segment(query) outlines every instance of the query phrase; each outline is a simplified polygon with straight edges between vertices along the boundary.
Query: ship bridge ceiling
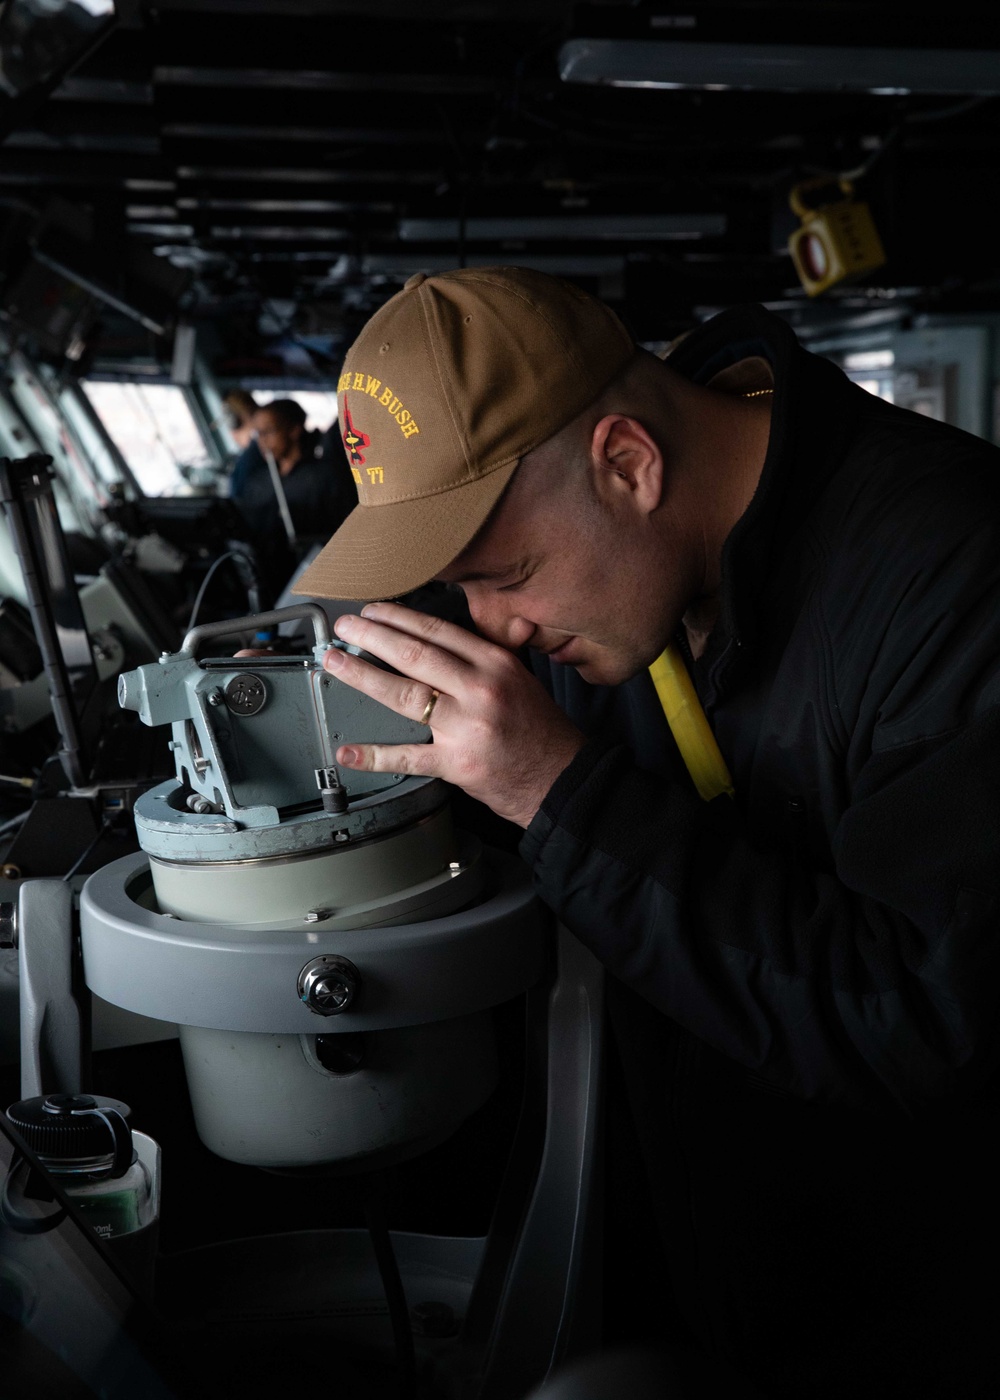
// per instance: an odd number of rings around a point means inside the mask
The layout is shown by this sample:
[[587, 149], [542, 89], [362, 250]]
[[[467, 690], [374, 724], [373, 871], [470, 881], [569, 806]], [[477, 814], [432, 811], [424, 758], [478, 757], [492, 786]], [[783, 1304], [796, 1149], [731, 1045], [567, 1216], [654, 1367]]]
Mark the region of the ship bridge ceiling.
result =
[[[847, 315], [878, 318], [899, 302], [957, 309], [994, 306], [998, 289], [996, 240], [982, 212], [995, 178], [1000, 130], [996, 8], [952, 6], [934, 18], [861, 4], [607, 4], [575, 7], [549, 0], [452, 4], [273, 0], [119, 0], [117, 26], [48, 95], [17, 120], [0, 149], [0, 199], [6, 211], [50, 211], [55, 200], [85, 212], [86, 227], [105, 259], [150, 253], [178, 274], [190, 316], [224, 316], [245, 303], [270, 304], [274, 320], [335, 352], [367, 314], [411, 273], [468, 263], [517, 262], [569, 275], [619, 306], [641, 339], [667, 338], [711, 308], [761, 299], [808, 326]], [[813, 180], [811, 203], [835, 199], [841, 175], [870, 207], [887, 257], [883, 268], [810, 299], [796, 276], [786, 245], [799, 220], [788, 207], [792, 188]]]

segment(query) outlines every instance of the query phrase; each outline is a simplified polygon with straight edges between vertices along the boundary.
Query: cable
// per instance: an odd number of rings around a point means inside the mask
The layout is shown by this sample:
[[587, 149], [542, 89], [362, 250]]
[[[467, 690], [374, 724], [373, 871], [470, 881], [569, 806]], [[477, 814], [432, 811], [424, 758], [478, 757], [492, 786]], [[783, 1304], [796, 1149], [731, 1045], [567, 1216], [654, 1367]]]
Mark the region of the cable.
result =
[[407, 1302], [384, 1211], [384, 1202], [378, 1178], [370, 1178], [364, 1191], [364, 1213], [387, 1303], [393, 1334], [399, 1379], [399, 1400], [412, 1400], [416, 1393], [416, 1369], [414, 1343]]
[[27, 811], [20, 813], [4, 822], [0, 827], [0, 836], [4, 835], [8, 832], [14, 830], [24, 824], [32, 811], [30, 807]]
[[868, 175], [874, 166], [895, 144], [907, 127], [948, 120], [976, 109], [994, 100], [990, 95], [972, 97], [929, 111], [905, 113], [867, 159], [853, 169], [845, 172], [839, 177], [853, 182], [861, 180]]
[[255, 557], [252, 548], [242, 542], [229, 541], [230, 549], [237, 574], [247, 593], [248, 613], [253, 616], [262, 610], [260, 594], [260, 579], [257, 572]]
[[96, 847], [103, 836], [112, 827], [112, 819], [106, 816], [103, 820], [97, 832], [89, 844], [62, 878], [64, 883], [69, 881], [86, 861]]
[[995, 100], [993, 94], [983, 94], [968, 97], [954, 103], [949, 104], [942, 108], [936, 108], [929, 111], [913, 112], [905, 114], [902, 119], [904, 124], [919, 124], [944, 120], [948, 120], [954, 117], [976, 109]]
[[209, 584], [214, 575], [220, 566], [229, 559], [235, 559], [237, 551], [233, 550], [228, 550], [216, 558], [208, 569], [196, 595], [185, 633], [191, 631], [196, 624], [198, 614]]

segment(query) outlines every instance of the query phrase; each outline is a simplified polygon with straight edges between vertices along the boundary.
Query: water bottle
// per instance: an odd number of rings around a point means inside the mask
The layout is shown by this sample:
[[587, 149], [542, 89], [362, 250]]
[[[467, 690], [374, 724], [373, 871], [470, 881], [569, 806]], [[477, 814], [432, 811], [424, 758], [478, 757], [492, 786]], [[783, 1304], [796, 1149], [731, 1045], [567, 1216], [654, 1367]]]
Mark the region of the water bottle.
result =
[[144, 1134], [130, 1130], [127, 1120], [130, 1110], [126, 1104], [105, 1096], [61, 1093], [21, 1100], [8, 1108], [7, 1117], [100, 1239], [104, 1240], [144, 1290], [150, 1286], [158, 1232], [159, 1198], [159, 1146]]

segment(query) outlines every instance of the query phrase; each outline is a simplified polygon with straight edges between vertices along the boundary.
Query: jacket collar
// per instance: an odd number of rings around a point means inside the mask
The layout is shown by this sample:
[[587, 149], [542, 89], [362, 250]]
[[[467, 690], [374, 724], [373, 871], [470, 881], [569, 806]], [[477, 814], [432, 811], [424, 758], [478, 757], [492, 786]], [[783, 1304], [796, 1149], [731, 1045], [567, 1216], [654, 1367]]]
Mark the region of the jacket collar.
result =
[[698, 668], [700, 681], [706, 685], [705, 703], [712, 703], [742, 675], [756, 653], [766, 624], [763, 602], [767, 581], [786, 547], [841, 464], [857, 422], [860, 392], [836, 365], [803, 349], [789, 325], [760, 305], [747, 305], [723, 312], [690, 334], [669, 357], [670, 368], [703, 385], [724, 369], [753, 355], [768, 360], [775, 380], [769, 445], [757, 490], [724, 544], [721, 563], [720, 614]]

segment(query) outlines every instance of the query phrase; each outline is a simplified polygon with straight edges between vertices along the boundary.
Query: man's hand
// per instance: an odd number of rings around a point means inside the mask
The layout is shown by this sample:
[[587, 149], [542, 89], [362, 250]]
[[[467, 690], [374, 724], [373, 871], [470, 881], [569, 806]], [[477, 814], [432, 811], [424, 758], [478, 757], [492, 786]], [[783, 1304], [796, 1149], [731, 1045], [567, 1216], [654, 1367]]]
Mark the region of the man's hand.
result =
[[586, 740], [513, 654], [451, 623], [389, 603], [368, 604], [361, 616], [347, 615], [336, 620], [336, 635], [398, 669], [402, 675], [391, 675], [345, 652], [329, 651], [324, 658], [325, 670], [407, 718], [420, 721], [434, 692], [438, 692], [429, 722], [434, 744], [343, 746], [335, 758], [345, 768], [438, 777], [459, 787], [506, 819], [527, 828], [552, 784], [584, 744]]

